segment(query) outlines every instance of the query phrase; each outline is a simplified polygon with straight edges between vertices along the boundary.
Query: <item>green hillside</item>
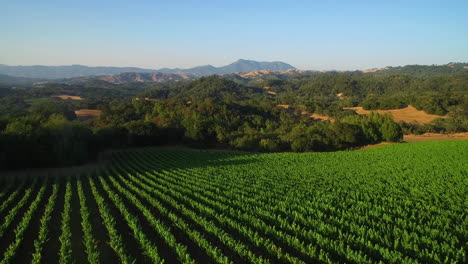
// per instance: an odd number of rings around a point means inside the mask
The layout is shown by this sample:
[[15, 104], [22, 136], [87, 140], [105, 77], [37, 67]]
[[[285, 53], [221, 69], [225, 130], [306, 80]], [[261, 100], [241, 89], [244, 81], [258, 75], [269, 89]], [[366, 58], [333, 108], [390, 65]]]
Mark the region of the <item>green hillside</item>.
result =
[[406, 75], [425, 78], [445, 75], [451, 74], [464, 73], [468, 72], [468, 63], [450, 63], [442, 65], [410, 65], [394, 67], [388, 67], [371, 72], [367, 73], [369, 75], [385, 76], [392, 75]]

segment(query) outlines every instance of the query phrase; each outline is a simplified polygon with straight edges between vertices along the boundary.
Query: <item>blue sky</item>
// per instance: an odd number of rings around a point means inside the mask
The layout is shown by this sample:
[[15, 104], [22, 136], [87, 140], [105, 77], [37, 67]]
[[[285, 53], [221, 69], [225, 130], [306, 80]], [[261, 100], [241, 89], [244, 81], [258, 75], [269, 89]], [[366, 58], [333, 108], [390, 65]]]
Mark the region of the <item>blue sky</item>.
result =
[[149, 68], [176, 67], [183, 68], [208, 64], [219, 66], [227, 64], [241, 58], [265, 61], [283, 61], [299, 68], [323, 70], [332, 69], [361, 69], [412, 64], [442, 64], [454, 61], [468, 63], [468, 1], [410, 1], [331, 1], [246, 1], [242, 0], [232, 1], [133, 1], [129, 0], [99, 1], [78, 0], [74, 1], [42, 1], [0, 0], [0, 63], [11, 65], [61, 65], [80, 64], [94, 66], [132, 66]]

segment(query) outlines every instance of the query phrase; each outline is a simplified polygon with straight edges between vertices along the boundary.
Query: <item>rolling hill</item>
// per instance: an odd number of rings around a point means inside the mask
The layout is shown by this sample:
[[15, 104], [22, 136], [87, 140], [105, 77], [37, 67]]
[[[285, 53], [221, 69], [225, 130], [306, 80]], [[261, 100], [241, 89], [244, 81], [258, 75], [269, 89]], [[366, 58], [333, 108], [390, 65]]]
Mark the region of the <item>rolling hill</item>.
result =
[[130, 72], [143, 73], [152, 73], [156, 72], [163, 73], [175, 73], [188, 75], [194, 77], [199, 77], [217, 74], [221, 74], [239, 72], [246, 72], [258, 70], [270, 70], [279, 71], [291, 69], [296, 69], [292, 66], [283, 62], [261, 62], [250, 60], [245, 60], [241, 59], [226, 66], [216, 67], [209, 65], [195, 67], [187, 69], [181, 69], [177, 68], [173, 69], [166, 68], [160, 69], [147, 69], [132, 67], [92, 67], [81, 65], [53, 66], [44, 66], [40, 65], [28, 66], [11, 66], [0, 64], [0, 74], [18, 77], [49, 79], [57, 79], [103, 75], [112, 75]]
[[407, 75], [424, 78], [450, 74], [464, 73], [468, 72], [468, 63], [457, 63], [451, 62], [451, 63], [440, 65], [410, 65], [393, 67], [389, 66], [382, 68], [370, 69], [362, 71], [364, 73], [370, 75], [378, 76], [401, 75]]
[[0, 74], [0, 84], [19, 85], [30, 85], [35, 82], [42, 81], [43, 79], [36, 78], [18, 77], [2, 74]]

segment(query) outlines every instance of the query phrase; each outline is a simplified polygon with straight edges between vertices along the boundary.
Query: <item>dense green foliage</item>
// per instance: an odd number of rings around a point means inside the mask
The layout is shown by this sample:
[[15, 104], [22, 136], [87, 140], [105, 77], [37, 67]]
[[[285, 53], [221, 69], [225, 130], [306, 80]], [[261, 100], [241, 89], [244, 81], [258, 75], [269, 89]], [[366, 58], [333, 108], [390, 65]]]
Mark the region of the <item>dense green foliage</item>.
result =
[[451, 74], [461, 73], [465, 72], [466, 73], [468, 69], [464, 67], [468, 66], [468, 63], [449, 63], [445, 65], [409, 65], [397, 67], [387, 67], [381, 70], [369, 73], [366, 74], [371, 75], [376, 75], [380, 76], [389, 75], [406, 75], [420, 77], [430, 77]]
[[0, 137], [0, 144], [2, 152], [0, 152], [0, 167], [13, 168], [36, 167], [59, 165], [71, 165], [88, 161], [96, 152], [97, 146], [93, 145], [94, 136], [87, 125], [78, 121], [69, 121], [63, 115], [53, 114], [46, 118], [39, 115], [31, 115], [12, 119], [6, 124]]
[[[36, 88], [0, 86], [3, 95], [0, 99], [0, 167], [17, 168], [28, 166], [60, 166], [82, 163], [96, 157], [98, 152], [110, 148], [171, 144], [182, 144], [200, 148], [225, 148], [260, 151], [331, 151], [347, 149], [384, 141], [401, 141], [403, 133], [446, 132], [468, 132], [468, 74], [461, 71], [428, 77], [416, 77], [412, 75], [372, 75], [359, 72], [312, 72], [270, 73], [254, 79], [243, 79], [238, 75], [204, 77], [190, 82], [144, 83], [129, 83], [115, 84], [90, 78], [87, 82], [78, 84], [71, 82], [66, 84], [48, 83]], [[414, 123], [397, 125], [388, 116], [356, 117], [356, 112], [342, 108], [360, 105], [367, 109], [388, 109], [405, 107], [408, 103], [429, 113], [449, 116], [425, 125]], [[100, 117], [90, 121], [76, 121], [74, 111], [80, 109], [98, 109], [103, 111]], [[305, 113], [325, 114], [333, 118], [334, 122], [326, 122], [309, 118]], [[59, 94], [77, 95], [86, 99], [81, 101], [65, 100], [50, 97]], [[290, 104], [290, 109], [280, 109], [279, 104]]]
[[[58, 176], [1, 179], [0, 200], [0, 259], [1, 263], [35, 263], [41, 258], [51, 263], [85, 263], [107, 263], [119, 260], [123, 263], [282, 263], [468, 263], [468, 221], [468, 162], [468, 141], [446, 141], [403, 144], [365, 150], [327, 153], [286, 153], [262, 154], [200, 151], [176, 148], [147, 148], [126, 152], [113, 152], [111, 165], [91, 173], [74, 170], [68, 177]], [[34, 256], [19, 252], [35, 252]]]
[[188, 104], [183, 100], [172, 100], [156, 102], [137, 100], [130, 102], [116, 101], [103, 108], [103, 114], [97, 119], [87, 123], [67, 120], [63, 115], [54, 114], [50, 115], [33, 114], [23, 117], [7, 119], [0, 137], [0, 144], [4, 152], [3, 165], [8, 168], [21, 168], [27, 166], [37, 166], [70, 165], [84, 162], [96, 156], [98, 151], [110, 148], [184, 143], [194, 147], [229, 148], [244, 150], [267, 151], [291, 150], [296, 151], [332, 151], [356, 147], [383, 141], [400, 142], [403, 134], [399, 125], [389, 116], [378, 115], [346, 117], [335, 122], [316, 121], [299, 113], [290, 113], [285, 110], [268, 105], [264, 106], [233, 103], [220, 103], [209, 98], [202, 102], [195, 102]]

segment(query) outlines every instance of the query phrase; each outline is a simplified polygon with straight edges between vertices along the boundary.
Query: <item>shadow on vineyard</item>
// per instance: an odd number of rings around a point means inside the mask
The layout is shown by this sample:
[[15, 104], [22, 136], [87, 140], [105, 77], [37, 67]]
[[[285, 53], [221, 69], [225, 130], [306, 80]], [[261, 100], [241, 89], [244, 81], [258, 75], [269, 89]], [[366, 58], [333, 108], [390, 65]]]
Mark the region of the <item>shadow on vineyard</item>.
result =
[[[173, 159], [168, 158], [165, 162], [166, 166], [173, 170], [187, 170], [197, 168], [208, 168], [206, 167], [214, 168], [219, 167], [245, 165], [259, 162], [255, 153], [230, 151], [213, 151], [199, 150], [187, 148], [173, 148], [155, 147], [153, 148], [138, 148], [130, 150], [131, 152], [142, 153], [155, 153], [156, 156], [160, 153], [165, 156], [174, 157]], [[111, 152], [107, 160], [111, 162], [106, 162], [111, 166], [115, 166], [116, 161], [115, 156], [121, 153], [129, 152], [125, 150], [123, 151], [119, 151]], [[161, 168], [160, 162], [156, 161], [155, 162], [147, 165], [148, 166], [143, 168], [151, 170]], [[179, 161], [183, 159], [183, 163]], [[144, 169], [140, 167], [138, 170]]]
[[203, 151], [179, 148], [144, 148], [110, 152], [108, 165], [95, 168], [63, 170], [61, 175], [8, 177], [0, 179], [0, 254], [5, 262], [16, 263], [84, 263], [107, 263], [112, 262], [133, 263], [292, 263], [439, 263], [444, 262], [467, 263], [468, 232], [465, 227], [467, 212], [468, 141], [446, 141], [399, 144], [365, 150], [324, 153], [254, 153]]

